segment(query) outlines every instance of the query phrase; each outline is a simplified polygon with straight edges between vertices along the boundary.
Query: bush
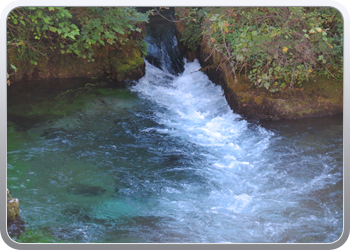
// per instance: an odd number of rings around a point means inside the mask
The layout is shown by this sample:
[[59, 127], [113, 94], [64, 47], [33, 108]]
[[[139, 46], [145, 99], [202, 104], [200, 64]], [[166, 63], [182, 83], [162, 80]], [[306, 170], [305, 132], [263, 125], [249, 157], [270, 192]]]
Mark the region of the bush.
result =
[[[12, 10], [8, 16], [7, 29], [7, 50], [17, 50], [20, 60], [25, 60], [36, 65], [40, 56], [47, 57], [46, 50], [60, 50], [61, 54], [69, 53], [73, 53], [79, 57], [87, 58], [87, 60], [93, 60], [93, 54], [92, 45], [121, 44], [127, 43], [132, 32], [137, 33], [143, 31], [137, 26], [143, 22], [148, 22], [148, 14], [138, 13], [135, 8], [129, 7], [108, 7], [104, 8], [92, 7], [69, 8], [63, 7], [25, 7]], [[11, 63], [11, 59], [8, 58], [8, 76], [16, 71], [17, 67]], [[144, 51], [146, 45], [144, 41], [138, 41], [134, 44], [140, 47], [140, 51]]]
[[[271, 91], [275, 91], [288, 85], [292, 88], [295, 83], [301, 85], [303, 81], [311, 79], [317, 75], [325, 75], [342, 80], [343, 26], [341, 14], [333, 8], [277, 7], [266, 8], [262, 7], [248, 7], [246, 8], [205, 8], [201, 11], [208, 16], [201, 18], [197, 18], [201, 23], [202, 34], [212, 49], [222, 54], [236, 73], [240, 74], [243, 70], [252, 83], [259, 87], [263, 86]], [[193, 17], [186, 17], [183, 19], [188, 20]], [[186, 21], [190, 27], [191, 22]]]

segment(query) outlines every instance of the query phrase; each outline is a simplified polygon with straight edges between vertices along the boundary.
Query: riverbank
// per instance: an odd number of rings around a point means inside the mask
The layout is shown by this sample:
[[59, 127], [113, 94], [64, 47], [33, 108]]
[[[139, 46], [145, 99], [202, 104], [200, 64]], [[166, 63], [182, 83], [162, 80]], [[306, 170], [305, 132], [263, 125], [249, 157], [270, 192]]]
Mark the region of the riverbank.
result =
[[315, 82], [313, 81], [304, 82], [302, 87], [292, 89], [286, 88], [273, 93], [263, 88], [252, 87], [252, 84], [244, 76], [236, 76], [232, 73], [232, 67], [226, 62], [220, 63], [222, 59], [219, 55], [213, 55], [206, 61], [209, 56], [210, 52], [208, 45], [202, 42], [198, 57], [203, 70], [213, 82], [222, 86], [224, 90], [226, 99], [233, 110], [238, 113], [246, 117], [284, 119], [294, 119], [310, 117], [317, 117], [338, 114], [343, 112], [343, 82], [322, 77], [318, 77]]
[[[137, 12], [134, 8], [53, 8], [32, 7], [34, 8], [19, 8], [10, 13], [8, 26], [7, 60], [8, 68], [8, 85], [21, 81], [37, 80], [59, 78], [86, 77], [104, 77], [119, 82], [141, 78], [145, 73], [145, 63], [143, 59], [146, 53], [146, 44], [144, 40], [146, 36], [145, 25], [148, 20], [147, 14]], [[26, 29], [30, 30], [28, 34], [22, 31]]]
[[[205, 37], [202, 37], [200, 44], [196, 50], [188, 48], [181, 40], [182, 36], [187, 28], [186, 22], [183, 18], [181, 21], [176, 23], [177, 35], [181, 52], [190, 61], [197, 57], [202, 67], [201, 70], [207, 74], [211, 81], [222, 86], [224, 90], [226, 99], [233, 111], [246, 117], [259, 118], [288, 119], [294, 119], [310, 117], [315, 117], [338, 114], [343, 112], [343, 83], [342, 81], [320, 76], [308, 81], [303, 81], [302, 84], [294, 84], [294, 88], [290, 89], [289, 87], [281, 88], [278, 91], [272, 92], [263, 87], [258, 87], [246, 77], [249, 73], [245, 74], [243, 69], [241, 73], [237, 70], [235, 71], [223, 55], [213, 50]], [[187, 16], [189, 12], [183, 8], [177, 8], [178, 20]]]

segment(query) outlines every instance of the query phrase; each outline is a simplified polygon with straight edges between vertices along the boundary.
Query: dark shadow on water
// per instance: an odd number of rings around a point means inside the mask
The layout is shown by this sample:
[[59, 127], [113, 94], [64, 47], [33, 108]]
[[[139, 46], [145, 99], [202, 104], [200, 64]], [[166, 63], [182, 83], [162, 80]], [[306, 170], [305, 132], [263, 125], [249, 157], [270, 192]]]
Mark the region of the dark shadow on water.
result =
[[103, 187], [89, 185], [76, 183], [77, 184], [68, 185], [70, 186], [66, 188], [68, 194], [78, 195], [89, 196], [98, 196], [103, 195], [106, 191], [106, 189], [102, 188]]

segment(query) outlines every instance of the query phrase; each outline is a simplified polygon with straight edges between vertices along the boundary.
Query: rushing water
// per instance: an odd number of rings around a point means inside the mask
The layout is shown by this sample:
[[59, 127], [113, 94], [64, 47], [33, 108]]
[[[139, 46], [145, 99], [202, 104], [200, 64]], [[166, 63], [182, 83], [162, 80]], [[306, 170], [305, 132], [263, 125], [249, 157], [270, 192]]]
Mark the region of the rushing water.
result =
[[[136, 83], [125, 89], [113, 90], [114, 95], [100, 95], [91, 99], [89, 105], [68, 115], [38, 120], [21, 120], [9, 114], [9, 121], [16, 125], [9, 130], [14, 146], [8, 149], [8, 186], [12, 195], [20, 200], [21, 215], [26, 224], [26, 230], [47, 232], [58, 240], [69, 242], [189, 242], [199, 243], [245, 242], [334, 242], [341, 236], [343, 228], [343, 161], [342, 138], [343, 133], [342, 116], [286, 121], [264, 121], [248, 122], [230, 109], [223, 95], [223, 90], [211, 82], [204, 73], [196, 71], [200, 68], [199, 62], [180, 61], [173, 30], [166, 27], [157, 31], [158, 40], [149, 33], [149, 61], [153, 63], [146, 62], [146, 75]], [[9, 103], [16, 97], [9, 92]], [[168, 59], [169, 51], [173, 52], [172, 59]], [[17, 104], [24, 107], [27, 103]]]

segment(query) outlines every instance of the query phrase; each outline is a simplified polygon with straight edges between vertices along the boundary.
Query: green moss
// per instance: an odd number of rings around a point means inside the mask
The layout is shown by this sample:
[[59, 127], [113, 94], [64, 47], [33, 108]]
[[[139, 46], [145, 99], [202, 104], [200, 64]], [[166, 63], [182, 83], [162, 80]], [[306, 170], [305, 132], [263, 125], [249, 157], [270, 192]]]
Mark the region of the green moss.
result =
[[260, 96], [256, 97], [254, 97], [254, 100], [259, 106], [262, 102], [263, 98]]
[[252, 97], [251, 95], [244, 93], [237, 93], [239, 97], [238, 99], [241, 104], [249, 102]]
[[131, 66], [139, 66], [144, 64], [144, 61], [142, 57], [140, 55], [139, 57], [135, 57], [133, 61], [132, 59], [129, 63]]
[[120, 64], [118, 65], [117, 66], [118, 74], [124, 74], [128, 73], [129, 69], [130, 71], [131, 65], [127, 64]]
[[34, 229], [30, 230], [31, 229], [27, 230], [18, 238], [16, 238], [12, 239], [19, 243], [66, 243], [65, 241], [58, 239], [53, 236], [46, 230], [39, 230], [41, 229], [33, 230]]
[[[341, 112], [343, 103], [343, 82], [332, 79], [328, 79], [325, 77], [317, 77], [315, 81], [310, 81], [302, 83], [302, 85], [296, 85], [294, 89], [286, 88], [277, 92], [273, 93], [261, 88], [256, 88], [251, 89], [247, 88], [250, 83], [240, 77], [237, 83], [229, 86], [237, 95], [239, 104], [242, 105], [249, 102], [253, 97], [256, 107], [262, 104], [264, 99], [268, 103], [272, 104], [273, 110], [267, 111], [278, 114], [284, 118], [298, 118], [324, 114], [327, 115]], [[250, 112], [254, 112], [253, 108]]]

